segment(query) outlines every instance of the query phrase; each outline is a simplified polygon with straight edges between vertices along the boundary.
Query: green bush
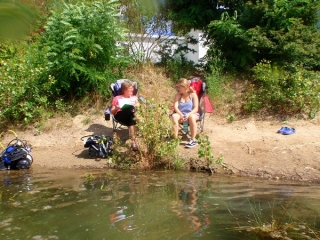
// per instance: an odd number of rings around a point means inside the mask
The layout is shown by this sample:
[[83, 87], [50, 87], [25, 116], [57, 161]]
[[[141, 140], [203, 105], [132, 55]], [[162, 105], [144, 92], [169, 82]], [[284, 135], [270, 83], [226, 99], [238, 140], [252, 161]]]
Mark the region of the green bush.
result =
[[[265, 58], [279, 65], [292, 64], [309, 69], [316, 70], [320, 70], [320, 56], [319, 51], [320, 31], [315, 27], [319, 19], [318, 13], [320, 4], [319, 1], [309, 0], [293, 0], [289, 1], [283, 0], [270, 0], [266, 1], [246, 1], [229, 14], [225, 11], [221, 16], [221, 20], [212, 20], [208, 26], [208, 37], [212, 42], [211, 47], [218, 46], [227, 62], [226, 69], [235, 68], [242, 71], [246, 71]], [[214, 55], [210, 55], [211, 59], [216, 57]]]
[[65, 4], [64, 9], [53, 11], [45, 27], [45, 32], [41, 31], [40, 42], [33, 43], [28, 40], [28, 46], [22, 42], [1, 42], [0, 49], [0, 85], [1, 89], [0, 98], [2, 104], [0, 108], [0, 124], [30, 123], [34, 120], [38, 120], [55, 111], [65, 111], [68, 107], [68, 101], [81, 98], [90, 93], [94, 93], [106, 96], [110, 95], [109, 84], [122, 76], [122, 72], [130, 61], [123, 53], [123, 49], [117, 42], [123, 40], [126, 33], [119, 19], [118, 9], [119, 5], [114, 1], [104, 2], [78, 3], [78, 5]]
[[[2, 103], [0, 107], [0, 123], [2, 124], [7, 123], [22, 122], [26, 124], [30, 123], [35, 118], [40, 118], [43, 113], [43, 110], [49, 106], [45, 86], [39, 87], [36, 80], [47, 70], [43, 68], [31, 68], [25, 61], [17, 62], [12, 61], [8, 62], [1, 60], [0, 63], [0, 102]], [[48, 78], [48, 84], [54, 81], [52, 78]]]
[[253, 67], [253, 75], [254, 81], [251, 85], [249, 90], [245, 96], [246, 104], [245, 102], [244, 109], [248, 111], [254, 112], [260, 109], [264, 109], [282, 113], [289, 113], [307, 112], [311, 118], [314, 114], [320, 110], [320, 78], [319, 73], [296, 67], [285, 68], [272, 65], [270, 61], [265, 61], [265, 60]]
[[132, 151], [131, 146], [131, 141], [123, 142], [115, 135], [114, 141], [112, 158], [109, 160], [120, 169], [127, 169], [139, 167], [149, 169], [156, 168], [168, 168], [179, 169], [184, 166], [184, 162], [178, 154], [178, 146], [181, 140], [177, 138], [172, 139], [170, 138], [172, 131], [172, 123], [168, 115], [169, 110], [164, 104], [160, 103], [156, 104], [153, 98], [144, 103], [141, 103], [141, 105], [136, 112], [138, 136], [136, 140], [140, 151]]
[[147, 158], [151, 167], [158, 165], [163, 160], [167, 160], [168, 165], [171, 165], [170, 162], [175, 159], [175, 158], [180, 140], [178, 139], [174, 139], [168, 140], [172, 133], [172, 123], [169, 117], [169, 110], [164, 104], [160, 103], [156, 104], [154, 100], [150, 98], [146, 103], [141, 105], [138, 109], [138, 114], [137, 125], [139, 133], [142, 137], [139, 139], [142, 146], [141, 152], [146, 160]]
[[[127, 56], [124, 55], [124, 50], [118, 43], [118, 41], [125, 41], [126, 31], [119, 20], [118, 2], [112, 1], [106, 2], [79, 3], [76, 5], [66, 4], [62, 12], [53, 12], [46, 25], [45, 30], [40, 39], [39, 52], [38, 59], [43, 57], [44, 64], [49, 69], [47, 73], [55, 78], [52, 88], [56, 95], [65, 97], [82, 96], [88, 92], [95, 91], [102, 93], [106, 93], [107, 86], [116, 79], [122, 77], [122, 71], [129, 62]], [[46, 82], [46, 77], [41, 81]]]
[[13, 57], [16, 51], [16, 49], [13, 43], [9, 41], [3, 41], [1, 42], [0, 43], [0, 59], [5, 59]]

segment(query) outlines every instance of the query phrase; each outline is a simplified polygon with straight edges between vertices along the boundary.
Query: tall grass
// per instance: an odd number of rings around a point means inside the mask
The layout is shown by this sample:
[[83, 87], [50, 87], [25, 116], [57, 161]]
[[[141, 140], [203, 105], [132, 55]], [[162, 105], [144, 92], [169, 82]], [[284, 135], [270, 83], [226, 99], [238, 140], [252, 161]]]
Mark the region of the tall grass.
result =
[[[247, 223], [239, 223], [240, 227], [236, 227], [236, 230], [245, 231], [263, 239], [320, 239], [320, 233], [319, 229], [316, 229], [316, 226], [310, 226], [304, 221], [295, 217], [294, 218], [290, 212], [290, 209], [285, 207], [286, 206], [280, 205], [281, 209], [276, 209], [275, 203], [268, 203], [269, 208], [262, 212], [262, 208], [259, 202], [249, 200], [250, 207], [252, 215], [253, 216], [249, 217]], [[295, 206], [294, 202], [292, 206]]]

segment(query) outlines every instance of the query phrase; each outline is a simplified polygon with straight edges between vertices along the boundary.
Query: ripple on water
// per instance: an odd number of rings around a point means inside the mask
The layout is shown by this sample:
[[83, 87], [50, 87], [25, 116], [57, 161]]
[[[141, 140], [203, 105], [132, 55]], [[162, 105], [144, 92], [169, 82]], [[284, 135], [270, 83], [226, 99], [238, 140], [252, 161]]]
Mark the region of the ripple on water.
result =
[[13, 220], [13, 218], [9, 218], [7, 219], [6, 219], [0, 222], [0, 228], [3, 228], [11, 225], [11, 223]]
[[36, 235], [31, 238], [34, 240], [42, 240], [55, 239], [59, 239], [59, 237], [55, 235], [41, 236], [43, 235]]
[[[233, 178], [174, 172], [161, 172], [153, 174], [127, 171], [97, 171], [85, 170], [81, 171], [68, 171], [66, 175], [56, 171], [48, 172], [39, 172], [40, 178], [35, 172], [29, 179], [30, 192], [24, 189], [26, 182], [22, 171], [14, 178], [10, 175], [11, 185], [3, 187], [0, 217], [0, 239], [25, 239], [27, 231], [29, 239], [37, 240], [48, 239], [103, 239], [102, 236], [106, 236], [110, 239], [133, 239], [139, 234], [143, 234], [146, 239], [154, 239], [155, 235], [159, 239], [192, 239], [202, 235], [204, 239], [246, 239], [247, 230], [256, 225], [254, 213], [261, 214], [261, 220], [267, 226], [271, 218], [279, 221], [288, 219], [285, 213], [289, 212], [290, 219], [301, 219], [309, 225], [294, 225], [287, 234], [302, 234], [307, 232], [310, 223], [319, 226], [319, 221], [314, 219], [319, 213], [320, 186], [312, 184], [266, 181], [244, 178]], [[94, 184], [87, 184], [82, 176], [86, 173], [91, 173], [95, 175]], [[259, 228], [254, 228], [248, 234], [259, 239]], [[22, 227], [15, 231], [14, 226]], [[226, 228], [231, 230], [226, 232]]]
[[52, 209], [52, 206], [48, 205], [46, 206], [45, 207], [44, 205], [43, 210], [47, 210]]

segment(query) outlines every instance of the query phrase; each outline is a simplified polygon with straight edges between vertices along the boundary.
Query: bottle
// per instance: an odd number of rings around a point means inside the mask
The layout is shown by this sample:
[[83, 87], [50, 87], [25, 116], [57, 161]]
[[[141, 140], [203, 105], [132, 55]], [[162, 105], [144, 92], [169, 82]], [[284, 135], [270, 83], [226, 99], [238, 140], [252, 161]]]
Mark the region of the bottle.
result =
[[108, 110], [107, 108], [104, 114], [105, 114], [105, 120], [108, 121], [110, 120], [110, 112], [111, 114], [110, 109], [109, 107]]
[[183, 131], [186, 133], [188, 133], [188, 122], [186, 121], [184, 122], [183, 123]]

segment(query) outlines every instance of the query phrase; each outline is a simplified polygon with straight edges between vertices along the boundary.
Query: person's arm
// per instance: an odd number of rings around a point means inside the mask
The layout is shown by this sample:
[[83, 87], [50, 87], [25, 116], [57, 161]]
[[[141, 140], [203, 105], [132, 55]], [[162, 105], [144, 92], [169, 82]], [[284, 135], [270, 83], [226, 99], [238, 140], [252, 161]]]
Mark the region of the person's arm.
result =
[[175, 113], [179, 114], [181, 119], [183, 119], [184, 116], [183, 115], [179, 109], [178, 106], [179, 106], [179, 102], [180, 94], [176, 94], [174, 100], [174, 109]]
[[111, 112], [114, 116], [118, 110], [116, 106], [112, 105], [111, 108]]
[[114, 115], [118, 112], [120, 108], [117, 106], [119, 105], [118, 101], [118, 97], [115, 97], [112, 101], [112, 103], [111, 110], [110, 110], [113, 115]]

